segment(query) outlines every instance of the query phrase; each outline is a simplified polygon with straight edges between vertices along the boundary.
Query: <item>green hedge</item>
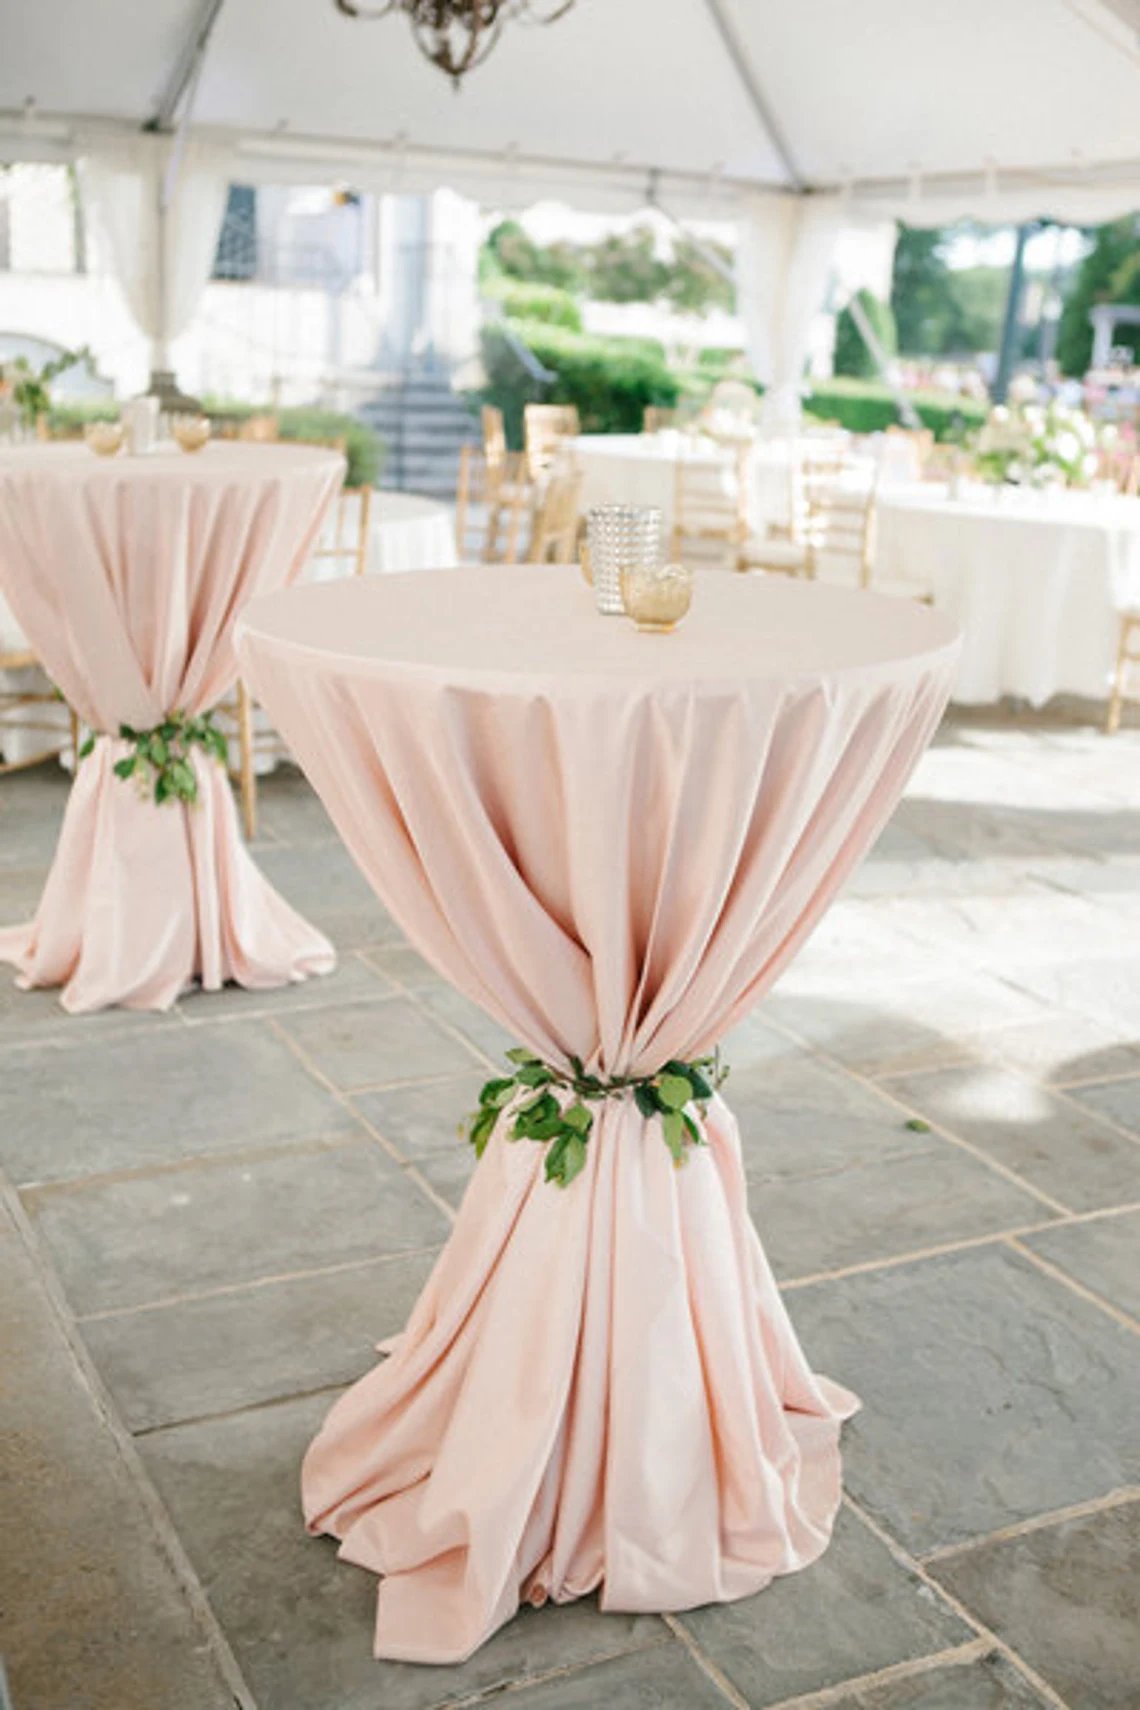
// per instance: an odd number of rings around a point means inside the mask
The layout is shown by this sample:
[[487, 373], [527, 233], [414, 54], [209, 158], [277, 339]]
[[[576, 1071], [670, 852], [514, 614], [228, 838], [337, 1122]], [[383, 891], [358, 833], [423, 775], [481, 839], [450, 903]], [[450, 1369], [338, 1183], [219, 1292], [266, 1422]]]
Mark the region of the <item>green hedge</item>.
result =
[[[807, 394], [804, 406], [814, 417], [836, 423], [852, 433], [867, 434], [881, 431], [900, 422], [898, 408], [889, 390], [880, 382], [838, 378], [817, 383]], [[989, 412], [989, 404], [948, 393], [918, 392], [908, 396], [922, 423], [933, 430], [938, 440], [953, 439], [982, 424]]]
[[[274, 411], [270, 405], [257, 406], [207, 398], [201, 407], [215, 423], [240, 422], [254, 415], [276, 415], [280, 440], [344, 440], [348, 465], [346, 481], [349, 486], [375, 486], [383, 463], [384, 444], [378, 434], [364, 422], [354, 417], [316, 408], [298, 407]], [[86, 425], [95, 420], [118, 420], [122, 406], [113, 399], [101, 399], [88, 403], [72, 403], [53, 406], [48, 417], [50, 431], [56, 436], [81, 435]]]
[[575, 332], [582, 332], [582, 315], [576, 299], [569, 292], [550, 285], [522, 282], [500, 275], [484, 282], [484, 294], [502, 304], [505, 314], [515, 321], [538, 322], [560, 326]]
[[534, 381], [526, 372], [501, 329], [490, 323], [483, 328], [482, 349], [486, 381], [484, 400], [502, 408], [510, 442], [516, 447], [521, 443], [523, 406], [533, 400], [576, 405], [584, 433], [640, 432], [645, 406], [675, 407], [681, 388], [678, 377], [669, 370], [656, 342], [597, 337], [534, 321], [514, 323], [513, 329], [543, 366], [557, 375], [548, 385]]
[[334, 440], [343, 438], [348, 466], [345, 484], [352, 487], [377, 485], [383, 461], [384, 443], [375, 430], [356, 417], [314, 407], [300, 406], [276, 410], [270, 405], [252, 405], [224, 400], [203, 399], [203, 409], [216, 423], [240, 422], [254, 415], [276, 415], [279, 438], [284, 441]]

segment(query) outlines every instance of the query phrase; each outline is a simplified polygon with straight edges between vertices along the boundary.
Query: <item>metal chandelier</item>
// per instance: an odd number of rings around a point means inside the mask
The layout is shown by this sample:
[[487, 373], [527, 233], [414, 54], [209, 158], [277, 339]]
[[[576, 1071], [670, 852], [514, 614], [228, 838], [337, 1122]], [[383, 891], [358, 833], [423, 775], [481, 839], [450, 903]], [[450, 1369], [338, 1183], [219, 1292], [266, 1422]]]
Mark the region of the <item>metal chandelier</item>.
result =
[[369, 5], [368, 0], [333, 0], [337, 10], [352, 18], [374, 20], [399, 12], [408, 16], [416, 41], [423, 54], [458, 84], [464, 75], [485, 60], [498, 40], [503, 24], [509, 19], [549, 24], [568, 12], [576, 0], [554, 0], [543, 7], [534, 0], [384, 0]]

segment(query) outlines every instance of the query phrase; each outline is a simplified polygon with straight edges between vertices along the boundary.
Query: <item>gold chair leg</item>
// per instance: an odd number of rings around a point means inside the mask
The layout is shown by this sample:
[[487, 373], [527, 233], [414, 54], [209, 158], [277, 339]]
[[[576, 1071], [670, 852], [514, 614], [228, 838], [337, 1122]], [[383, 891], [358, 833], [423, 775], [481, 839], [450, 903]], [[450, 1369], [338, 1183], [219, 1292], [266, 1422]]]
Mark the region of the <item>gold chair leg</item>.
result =
[[257, 805], [256, 778], [253, 761], [253, 703], [244, 682], [239, 681], [237, 689], [237, 715], [240, 762], [240, 793], [244, 828], [247, 841], [253, 841], [257, 831]]

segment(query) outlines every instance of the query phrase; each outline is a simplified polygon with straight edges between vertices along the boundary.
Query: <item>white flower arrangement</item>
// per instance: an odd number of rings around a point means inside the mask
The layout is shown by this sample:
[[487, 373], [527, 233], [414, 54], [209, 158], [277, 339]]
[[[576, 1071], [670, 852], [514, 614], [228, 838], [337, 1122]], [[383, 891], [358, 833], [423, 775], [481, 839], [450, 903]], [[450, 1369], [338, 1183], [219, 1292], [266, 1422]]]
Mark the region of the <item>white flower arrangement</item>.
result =
[[982, 478], [995, 484], [1021, 484], [1039, 487], [1085, 485], [1096, 476], [1100, 461], [1097, 449], [1103, 444], [1095, 425], [1086, 414], [1055, 402], [1039, 403], [1032, 380], [1019, 388], [1017, 398], [1010, 388], [1011, 404], [996, 406], [983, 426], [974, 445], [975, 464]]

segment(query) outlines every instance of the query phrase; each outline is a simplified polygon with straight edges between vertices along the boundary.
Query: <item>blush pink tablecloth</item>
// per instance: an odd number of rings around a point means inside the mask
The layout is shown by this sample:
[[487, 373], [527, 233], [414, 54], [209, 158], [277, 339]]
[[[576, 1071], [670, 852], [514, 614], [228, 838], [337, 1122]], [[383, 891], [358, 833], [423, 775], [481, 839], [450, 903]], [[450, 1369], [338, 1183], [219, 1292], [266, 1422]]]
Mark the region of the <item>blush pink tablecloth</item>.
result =
[[[958, 644], [949, 621], [917, 605], [783, 580], [699, 578], [692, 616], [670, 637], [641, 635], [624, 619], [600, 618], [574, 569], [473, 569], [300, 589], [252, 605], [238, 627], [242, 665], [308, 772], [357, 862], [422, 954], [534, 1052], [562, 1067], [574, 1053], [602, 1075], [645, 1073], [708, 1050], [778, 977], [886, 819], [945, 706]], [[813, 1560], [826, 1548], [840, 1496], [839, 1427], [856, 1398], [808, 1369], [748, 1216], [737, 1124], [719, 1096], [709, 1111], [707, 1142], [675, 1169], [657, 1128], [627, 1099], [598, 1105], [584, 1171], [565, 1191], [543, 1181], [544, 1146], [492, 1136], [448, 1243], [392, 1355], [337, 1402], [306, 1458], [302, 1488], [309, 1528], [339, 1536], [344, 1558], [380, 1573], [376, 1653], [432, 1663], [463, 1659], [527, 1599], [566, 1601], [599, 1587], [603, 1609], [668, 1611], [745, 1595]]]
[[242, 844], [229, 783], [218, 763], [195, 754], [199, 801], [158, 805], [112, 773], [114, 762], [131, 750], [116, 736], [120, 723], [151, 729], [172, 710], [196, 713], [213, 706], [236, 682], [233, 624], [246, 599], [288, 583], [300, 570], [345, 470], [340, 454], [315, 448], [219, 444], [190, 457], [174, 449], [144, 457], [101, 460], [82, 444], [0, 449], [0, 589], [44, 667], [86, 725], [103, 734], [78, 768], [55, 856], [35, 918], [30, 924], [0, 932], [0, 958], [15, 963], [24, 986], [61, 986], [63, 1007], [79, 1013], [112, 1004], [165, 1009], [196, 976], [210, 990], [231, 979], [252, 987], [276, 986], [333, 968], [333, 949], [267, 884]]

